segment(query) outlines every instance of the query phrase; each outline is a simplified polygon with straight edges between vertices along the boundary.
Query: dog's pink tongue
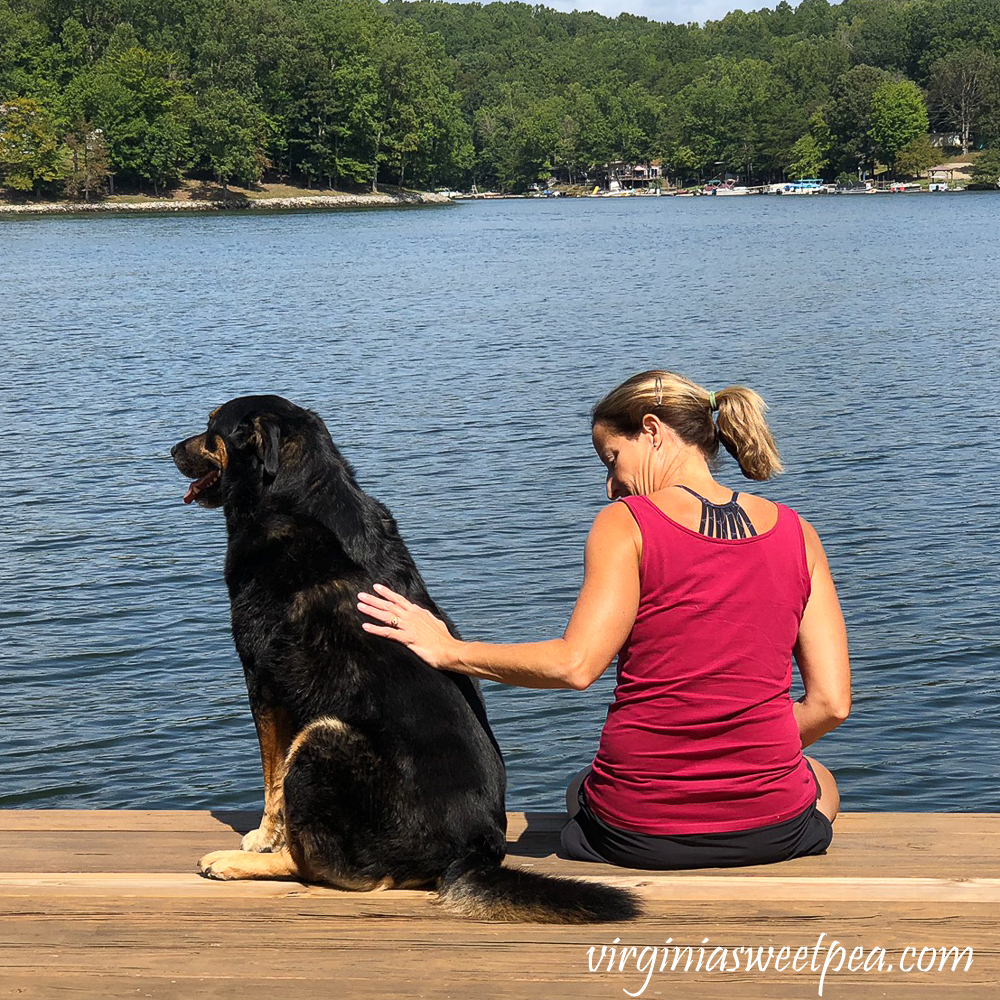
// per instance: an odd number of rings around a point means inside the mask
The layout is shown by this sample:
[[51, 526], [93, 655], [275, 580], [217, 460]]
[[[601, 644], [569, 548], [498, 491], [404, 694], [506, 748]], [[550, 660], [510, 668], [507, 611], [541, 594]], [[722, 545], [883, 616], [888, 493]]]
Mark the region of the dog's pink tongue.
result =
[[213, 470], [191, 484], [187, 493], [184, 498], [184, 503], [188, 504], [192, 503], [203, 489], [215, 482], [219, 474], [217, 470]]

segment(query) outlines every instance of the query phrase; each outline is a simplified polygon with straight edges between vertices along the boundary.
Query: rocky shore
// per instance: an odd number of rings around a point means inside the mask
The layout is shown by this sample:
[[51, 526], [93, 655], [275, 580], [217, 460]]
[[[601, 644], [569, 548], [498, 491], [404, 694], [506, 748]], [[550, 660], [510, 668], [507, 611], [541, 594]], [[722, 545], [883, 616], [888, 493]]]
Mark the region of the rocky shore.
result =
[[233, 196], [224, 199], [202, 200], [158, 200], [140, 201], [60, 202], [13, 204], [0, 204], [0, 214], [45, 214], [120, 213], [209, 212], [241, 210], [341, 209], [451, 204], [452, 199], [442, 194], [414, 191], [372, 194], [347, 194], [265, 198], [252, 198]]

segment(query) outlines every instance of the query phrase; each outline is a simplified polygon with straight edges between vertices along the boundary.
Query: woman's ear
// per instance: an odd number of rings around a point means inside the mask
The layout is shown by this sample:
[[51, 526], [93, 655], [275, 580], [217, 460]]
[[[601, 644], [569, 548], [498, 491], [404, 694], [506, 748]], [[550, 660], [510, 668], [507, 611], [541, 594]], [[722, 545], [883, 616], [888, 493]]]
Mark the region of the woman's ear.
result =
[[641, 432], [648, 437], [653, 448], [659, 448], [663, 442], [663, 425], [659, 418], [652, 414], [647, 414], [642, 418]]

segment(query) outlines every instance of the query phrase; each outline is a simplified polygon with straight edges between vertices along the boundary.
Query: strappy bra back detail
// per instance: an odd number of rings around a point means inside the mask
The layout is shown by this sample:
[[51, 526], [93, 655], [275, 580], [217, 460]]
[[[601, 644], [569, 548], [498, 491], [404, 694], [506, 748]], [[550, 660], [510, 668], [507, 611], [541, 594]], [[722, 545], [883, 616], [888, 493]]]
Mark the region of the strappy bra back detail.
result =
[[737, 502], [738, 491], [734, 491], [731, 499], [727, 503], [717, 504], [709, 501], [688, 487], [678, 484], [678, 488], [683, 489], [701, 502], [701, 518], [698, 532], [708, 537], [728, 540], [755, 537], [757, 533], [747, 513]]

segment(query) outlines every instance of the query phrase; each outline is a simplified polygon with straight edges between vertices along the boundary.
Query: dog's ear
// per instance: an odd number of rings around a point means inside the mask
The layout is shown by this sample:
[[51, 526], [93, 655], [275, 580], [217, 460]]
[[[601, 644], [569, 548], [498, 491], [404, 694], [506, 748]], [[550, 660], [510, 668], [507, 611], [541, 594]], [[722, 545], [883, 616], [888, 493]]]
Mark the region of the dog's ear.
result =
[[278, 473], [280, 454], [280, 430], [274, 421], [265, 417], [256, 417], [253, 422], [255, 443], [266, 473], [270, 476], [274, 477]]

